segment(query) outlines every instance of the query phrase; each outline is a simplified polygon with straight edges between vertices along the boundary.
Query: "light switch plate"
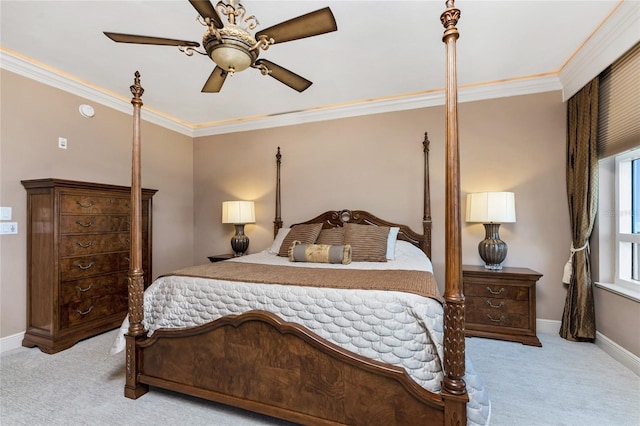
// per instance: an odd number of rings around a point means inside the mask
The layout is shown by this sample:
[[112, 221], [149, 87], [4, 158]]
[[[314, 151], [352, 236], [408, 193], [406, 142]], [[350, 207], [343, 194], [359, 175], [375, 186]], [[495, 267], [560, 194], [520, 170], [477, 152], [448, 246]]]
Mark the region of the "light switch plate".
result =
[[0, 223], [0, 235], [18, 234], [18, 226], [17, 222], [4, 222]]
[[10, 207], [0, 207], [0, 220], [11, 220], [12, 214], [12, 208]]

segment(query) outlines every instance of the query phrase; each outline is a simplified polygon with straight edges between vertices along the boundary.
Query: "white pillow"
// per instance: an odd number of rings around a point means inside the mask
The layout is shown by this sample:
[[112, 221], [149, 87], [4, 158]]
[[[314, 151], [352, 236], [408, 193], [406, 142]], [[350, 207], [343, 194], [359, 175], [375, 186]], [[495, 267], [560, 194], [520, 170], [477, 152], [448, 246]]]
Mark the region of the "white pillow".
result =
[[285, 238], [289, 232], [291, 228], [280, 228], [271, 246], [268, 251], [271, 254], [278, 254], [281, 246]]
[[387, 243], [386, 260], [395, 260], [395, 249], [397, 238], [399, 231], [400, 227], [390, 227]]

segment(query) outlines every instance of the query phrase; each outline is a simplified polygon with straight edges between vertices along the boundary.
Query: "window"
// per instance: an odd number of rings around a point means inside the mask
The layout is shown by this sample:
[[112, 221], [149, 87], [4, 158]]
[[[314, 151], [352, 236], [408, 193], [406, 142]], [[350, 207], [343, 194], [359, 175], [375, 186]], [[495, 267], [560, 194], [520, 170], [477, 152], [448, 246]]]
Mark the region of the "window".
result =
[[616, 262], [614, 283], [620, 286], [631, 290], [640, 291], [640, 149], [635, 149], [626, 153], [616, 156], [615, 163], [615, 222], [615, 256]]

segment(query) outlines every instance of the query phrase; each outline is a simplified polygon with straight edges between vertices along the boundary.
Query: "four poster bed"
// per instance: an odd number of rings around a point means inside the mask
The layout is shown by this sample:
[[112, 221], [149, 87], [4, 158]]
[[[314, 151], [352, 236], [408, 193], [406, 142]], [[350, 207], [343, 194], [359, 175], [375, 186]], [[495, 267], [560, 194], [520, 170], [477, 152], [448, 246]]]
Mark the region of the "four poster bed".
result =
[[132, 239], [131, 268], [129, 274], [129, 309], [122, 345], [126, 351], [126, 373], [125, 396], [136, 400], [152, 387], [164, 388], [303, 424], [350, 425], [487, 424], [491, 404], [465, 356], [464, 327], [464, 301], [461, 278], [459, 182], [457, 134], [457, 99], [455, 49], [459, 12], [449, 0], [441, 19], [445, 28], [443, 39], [447, 48], [446, 266], [444, 299], [438, 295], [430, 264], [431, 240], [427, 137], [422, 144], [425, 158], [423, 233], [416, 233], [405, 225], [392, 223], [360, 210], [329, 211], [302, 223], [283, 229], [280, 199], [281, 154], [277, 153], [276, 211], [273, 246], [263, 252], [219, 263], [195, 266], [159, 278], [144, 292], [141, 263], [140, 107], [143, 92], [137, 72], [133, 92]]

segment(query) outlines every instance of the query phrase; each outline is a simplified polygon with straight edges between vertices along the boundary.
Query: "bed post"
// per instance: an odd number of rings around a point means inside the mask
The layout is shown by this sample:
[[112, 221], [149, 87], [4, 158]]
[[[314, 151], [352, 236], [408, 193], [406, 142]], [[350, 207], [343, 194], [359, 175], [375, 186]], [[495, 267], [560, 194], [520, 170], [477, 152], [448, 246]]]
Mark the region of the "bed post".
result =
[[283, 224], [281, 217], [281, 187], [280, 180], [281, 158], [280, 147], [278, 147], [276, 157], [277, 168], [276, 189], [276, 200], [274, 226], [274, 238], [276, 237], [279, 229], [282, 228]]
[[461, 231], [459, 157], [458, 136], [456, 43], [459, 35], [456, 25], [460, 17], [460, 10], [454, 7], [454, 0], [446, 0], [446, 9], [441, 16], [441, 21], [444, 27], [443, 41], [446, 46], [446, 83], [445, 87], [446, 117], [446, 197], [445, 228], [445, 259], [444, 354], [444, 365], [445, 375], [442, 386], [442, 394], [445, 404], [445, 425], [465, 425], [467, 420], [466, 415], [466, 404], [468, 400], [466, 385], [463, 379], [465, 372], [465, 343], [464, 326], [465, 308], [461, 272]]
[[129, 298], [128, 307], [129, 328], [126, 337], [126, 377], [124, 394], [128, 398], [135, 399], [147, 392], [149, 387], [138, 382], [138, 373], [141, 369], [141, 350], [137, 346], [137, 341], [145, 337], [146, 332], [142, 324], [143, 314], [143, 303], [144, 281], [142, 266], [142, 248], [141, 219], [142, 215], [141, 186], [141, 152], [140, 129], [140, 111], [143, 104], [141, 97], [144, 91], [140, 83], [140, 73], [136, 70], [134, 84], [130, 88], [133, 97], [131, 101], [133, 108], [133, 122], [131, 204], [131, 213], [130, 236], [131, 241], [130, 258], [130, 266], [128, 276], [128, 294]]
[[423, 237], [424, 251], [431, 260], [431, 231], [432, 225], [431, 212], [430, 193], [429, 170], [429, 147], [430, 143], [427, 132], [425, 132], [423, 142], [424, 164], [424, 189], [423, 222]]

